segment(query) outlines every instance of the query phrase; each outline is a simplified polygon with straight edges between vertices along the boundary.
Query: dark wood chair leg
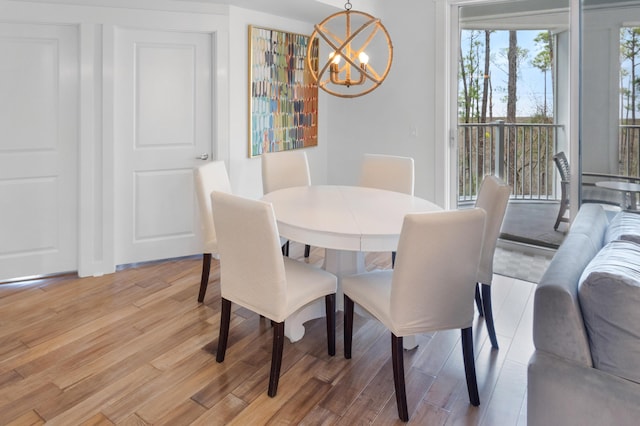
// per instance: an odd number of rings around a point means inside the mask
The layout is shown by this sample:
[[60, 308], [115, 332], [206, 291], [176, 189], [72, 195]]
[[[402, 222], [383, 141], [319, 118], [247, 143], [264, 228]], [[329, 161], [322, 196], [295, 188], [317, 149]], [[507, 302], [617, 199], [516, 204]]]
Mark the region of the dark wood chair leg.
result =
[[310, 245], [305, 245], [304, 257], [307, 258], [309, 257], [310, 253]]
[[230, 325], [231, 307], [231, 301], [223, 298], [221, 299], [222, 304], [220, 326], [218, 344], [217, 352], [216, 357], [216, 361], [220, 363], [224, 361], [228, 339], [229, 329]]
[[210, 253], [203, 253], [203, 261], [202, 270], [201, 281], [198, 298], [198, 302], [202, 303], [204, 300], [208, 284], [212, 254]]
[[475, 296], [475, 300], [478, 312], [479, 312], [479, 316], [483, 316], [484, 315], [484, 311], [483, 309], [481, 296], [480, 292], [479, 283], [476, 283]]
[[396, 253], [394, 250], [391, 254], [392, 262], [392, 270], [395, 266]]
[[476, 377], [473, 345], [472, 326], [461, 330], [463, 355], [464, 365], [468, 391], [470, 401], [473, 406], [479, 406], [480, 404], [479, 396]]
[[276, 396], [279, 379], [282, 360], [284, 340], [284, 322], [274, 323], [273, 332], [273, 342], [271, 366], [269, 382], [268, 395], [270, 397]]
[[336, 302], [336, 297], [335, 292], [334, 294], [330, 294], [325, 297], [326, 321], [327, 333], [328, 353], [330, 356], [334, 356], [336, 352], [336, 348], [335, 344], [336, 336], [335, 330], [336, 318], [335, 306]]
[[485, 321], [490, 339], [493, 348], [499, 349], [495, 330], [493, 317], [492, 313], [491, 290], [491, 285], [482, 284], [482, 300], [483, 308], [485, 315]]
[[282, 249], [282, 254], [287, 257], [289, 256], [289, 241], [287, 241], [283, 244]]
[[344, 357], [347, 359], [351, 359], [352, 347], [353, 317], [354, 313], [354, 302], [346, 295], [344, 295], [344, 349]]
[[403, 337], [398, 337], [392, 333], [392, 358], [394, 381], [398, 415], [403, 422], [407, 422], [409, 419], [406, 393], [403, 358]]

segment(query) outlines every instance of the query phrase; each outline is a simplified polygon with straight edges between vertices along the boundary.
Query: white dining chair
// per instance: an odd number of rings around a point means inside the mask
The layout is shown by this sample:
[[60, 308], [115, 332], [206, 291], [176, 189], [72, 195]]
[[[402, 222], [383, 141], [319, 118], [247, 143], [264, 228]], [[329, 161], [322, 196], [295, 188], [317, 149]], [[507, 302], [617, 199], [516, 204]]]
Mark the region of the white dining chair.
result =
[[353, 326], [354, 304], [358, 304], [385, 325], [392, 333], [392, 361], [398, 416], [403, 421], [408, 421], [409, 417], [406, 396], [403, 360], [403, 337], [417, 334], [450, 329], [461, 329], [463, 357], [470, 403], [475, 406], [480, 404], [475, 372], [472, 331], [474, 312], [474, 290], [482, 245], [486, 214], [481, 208], [474, 209], [407, 214], [404, 219], [397, 252], [397, 262], [394, 270], [379, 270], [345, 277], [341, 279], [344, 295], [344, 346], [345, 358], [351, 358]]
[[203, 302], [207, 290], [212, 256], [218, 254], [216, 234], [213, 221], [210, 195], [213, 190], [231, 193], [231, 188], [225, 164], [223, 161], [211, 161], [195, 169], [194, 174], [196, 192], [199, 208], [201, 229], [203, 236], [203, 261], [200, 287], [197, 302]]
[[413, 195], [414, 193], [414, 158], [390, 155], [370, 154], [365, 154], [362, 162], [360, 174], [359, 186], [388, 190]]
[[[266, 194], [281, 189], [298, 186], [311, 186], [310, 172], [306, 152], [303, 150], [291, 150], [287, 151], [263, 153], [261, 157], [262, 175], [263, 193]], [[289, 241], [284, 240], [283, 253], [288, 256], [289, 252]], [[304, 257], [308, 258], [310, 254], [310, 245], [305, 245]]]
[[211, 194], [214, 221], [217, 231], [221, 273], [220, 281], [222, 305], [218, 345], [216, 358], [217, 362], [224, 362], [230, 326], [231, 304], [235, 303], [271, 320], [273, 327], [273, 343], [268, 395], [272, 398], [277, 392], [283, 349], [285, 320], [294, 312], [321, 297], [325, 297], [328, 354], [335, 355], [335, 297], [337, 286], [336, 276], [320, 268], [282, 256], [280, 249], [277, 225], [272, 205], [266, 202], [248, 199], [222, 192], [215, 192]]
[[[365, 154], [362, 162], [359, 181], [359, 186], [374, 188], [414, 195], [414, 162], [413, 158], [409, 157], [375, 154]], [[392, 266], [395, 265], [396, 252], [392, 252]]]
[[485, 233], [478, 273], [475, 296], [476, 303], [480, 316], [484, 316], [492, 347], [498, 350], [498, 344], [494, 324], [491, 297], [491, 287], [493, 276], [493, 264], [496, 247], [512, 188], [495, 176], [487, 175], [483, 179], [476, 201], [475, 206], [484, 209], [487, 214]]

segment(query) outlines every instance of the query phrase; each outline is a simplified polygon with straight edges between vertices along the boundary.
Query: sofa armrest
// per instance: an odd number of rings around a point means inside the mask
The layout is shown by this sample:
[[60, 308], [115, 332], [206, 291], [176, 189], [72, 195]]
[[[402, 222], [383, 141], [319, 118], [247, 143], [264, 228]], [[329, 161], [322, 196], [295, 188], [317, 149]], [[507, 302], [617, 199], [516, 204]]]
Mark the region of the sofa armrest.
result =
[[597, 252], [588, 235], [570, 233], [556, 253], [535, 291], [534, 302], [533, 338], [536, 349], [551, 353], [561, 357], [566, 358], [590, 367], [592, 362], [588, 338], [581, 311], [578, 296], [578, 282], [585, 267]]

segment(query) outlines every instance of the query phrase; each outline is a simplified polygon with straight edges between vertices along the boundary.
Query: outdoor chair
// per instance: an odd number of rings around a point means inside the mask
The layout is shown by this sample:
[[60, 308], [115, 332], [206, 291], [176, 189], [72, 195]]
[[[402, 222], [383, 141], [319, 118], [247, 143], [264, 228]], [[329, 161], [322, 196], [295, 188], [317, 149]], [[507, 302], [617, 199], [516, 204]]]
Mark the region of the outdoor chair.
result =
[[567, 158], [564, 152], [560, 152], [552, 156], [561, 178], [561, 197], [558, 215], [554, 226], [554, 230], [557, 230], [560, 222], [564, 222], [568, 223], [569, 219], [565, 215], [570, 206], [569, 194], [570, 188], [570, 170]]

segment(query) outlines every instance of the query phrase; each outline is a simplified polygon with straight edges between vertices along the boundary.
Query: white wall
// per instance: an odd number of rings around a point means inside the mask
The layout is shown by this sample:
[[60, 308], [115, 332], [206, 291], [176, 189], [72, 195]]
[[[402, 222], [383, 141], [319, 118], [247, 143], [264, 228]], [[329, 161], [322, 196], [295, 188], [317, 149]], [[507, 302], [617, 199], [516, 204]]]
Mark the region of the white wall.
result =
[[437, 173], [444, 173], [443, 164], [436, 164], [435, 149], [437, 143], [447, 143], [435, 138], [435, 111], [441, 103], [435, 98], [436, 49], [441, 48], [435, 45], [435, 2], [419, 0], [404, 0], [379, 3], [380, 17], [391, 37], [394, 48], [394, 60], [388, 77], [378, 89], [362, 97], [349, 99], [331, 97], [328, 101], [328, 119], [329, 157], [328, 172], [329, 182], [333, 184], [356, 184], [362, 153], [372, 153], [411, 156], [415, 161], [416, 175], [415, 194], [435, 201]]

